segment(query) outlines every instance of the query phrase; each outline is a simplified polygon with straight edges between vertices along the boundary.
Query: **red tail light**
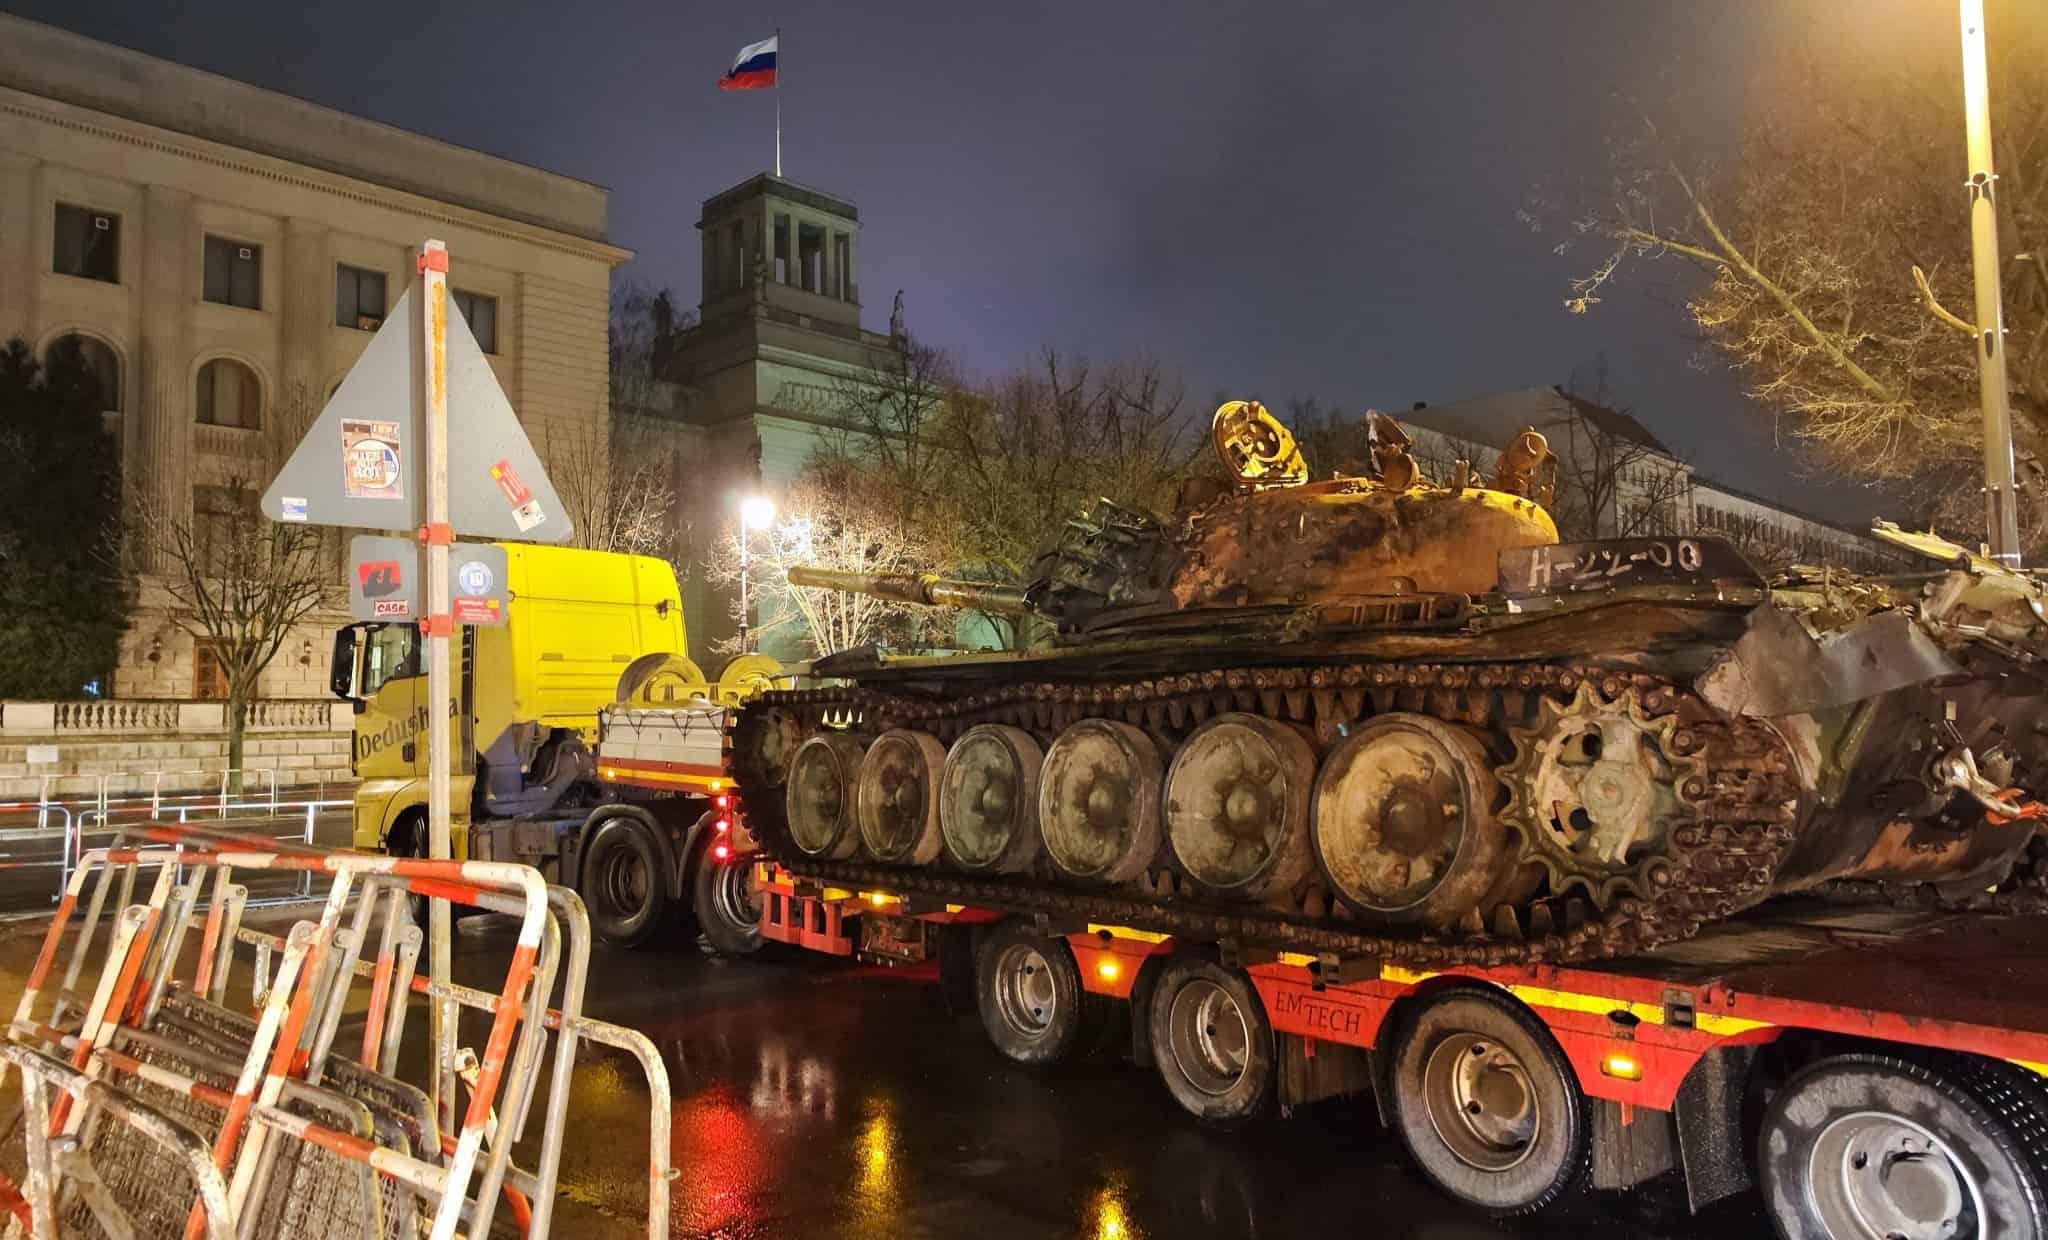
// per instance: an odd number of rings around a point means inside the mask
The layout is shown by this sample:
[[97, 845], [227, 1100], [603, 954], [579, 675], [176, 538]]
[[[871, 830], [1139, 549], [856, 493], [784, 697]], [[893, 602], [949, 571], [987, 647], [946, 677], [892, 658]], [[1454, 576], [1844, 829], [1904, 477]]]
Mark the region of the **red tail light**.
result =
[[720, 861], [728, 860], [731, 856], [731, 849], [727, 845], [720, 843], [714, 847], [713, 852], [714, 857]]
[[717, 809], [722, 811], [728, 808], [730, 804], [730, 795], [720, 794], [714, 798], [714, 804]]
[[731, 822], [729, 818], [721, 817], [715, 821], [714, 827], [716, 832], [720, 834], [727, 833], [731, 827]]

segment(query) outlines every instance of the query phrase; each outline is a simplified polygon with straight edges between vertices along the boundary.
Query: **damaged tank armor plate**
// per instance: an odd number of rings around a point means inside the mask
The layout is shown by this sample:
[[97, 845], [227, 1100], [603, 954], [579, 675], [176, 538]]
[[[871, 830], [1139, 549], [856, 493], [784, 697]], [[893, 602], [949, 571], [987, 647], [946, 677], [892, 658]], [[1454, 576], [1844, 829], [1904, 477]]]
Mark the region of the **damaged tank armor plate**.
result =
[[744, 812], [769, 855], [810, 879], [1251, 943], [1427, 964], [1570, 959], [1646, 949], [1786, 891], [1907, 882], [1978, 892], [2009, 880], [2033, 837], [2048, 771], [2048, 625], [2041, 583], [1924, 536], [1877, 531], [1921, 558], [1922, 572], [1884, 579], [1797, 568], [1768, 582], [1729, 544], [1708, 536], [1560, 544], [1546, 507], [1551, 468], [1542, 435], [1522, 431], [1484, 487], [1463, 462], [1441, 486], [1417, 469], [1398, 423], [1368, 418], [1372, 476], [1314, 480], [1290, 433], [1253, 401], [1219, 408], [1212, 436], [1229, 479], [1190, 483], [1170, 517], [1098, 502], [1014, 585], [792, 570], [792, 582], [919, 603], [1037, 616], [1053, 635], [1030, 650], [924, 658], [857, 649], [816, 664], [838, 687], [766, 693], [736, 712], [728, 739]]

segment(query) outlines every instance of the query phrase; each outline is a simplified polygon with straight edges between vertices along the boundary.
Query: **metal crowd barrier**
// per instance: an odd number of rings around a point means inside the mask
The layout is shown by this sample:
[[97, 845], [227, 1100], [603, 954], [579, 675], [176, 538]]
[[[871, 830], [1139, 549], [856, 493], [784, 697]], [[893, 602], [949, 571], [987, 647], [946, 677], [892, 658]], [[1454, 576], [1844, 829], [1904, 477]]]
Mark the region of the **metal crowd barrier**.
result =
[[[54, 869], [57, 880], [49, 901], [60, 899], [89, 841], [120, 847], [124, 830], [171, 820], [181, 824], [233, 821], [244, 835], [243, 844], [262, 839], [313, 846], [320, 812], [351, 807], [350, 799], [328, 797], [325, 780], [310, 786], [304, 799], [285, 799], [273, 768], [245, 768], [225, 771], [155, 771], [127, 774], [69, 777], [45, 776], [37, 801], [0, 802], [0, 817], [33, 815], [34, 826], [0, 826], [0, 871]], [[162, 786], [169, 777], [203, 773], [218, 779], [214, 790], [199, 792], [166, 792]], [[263, 895], [252, 902], [258, 905], [316, 898], [311, 875], [298, 875], [291, 895]], [[93, 789], [73, 801], [51, 798], [52, 784], [59, 778], [91, 780]], [[150, 786], [131, 795], [113, 795], [114, 781], [145, 778]], [[230, 794], [228, 786], [236, 773], [259, 782], [257, 793]], [[14, 851], [17, 846], [34, 847], [38, 855], [28, 859]]]
[[[577, 1048], [587, 1040], [624, 1049], [642, 1063], [650, 1089], [649, 1236], [667, 1231], [670, 1097], [664, 1065], [646, 1036], [581, 1015], [590, 939], [582, 901], [525, 865], [442, 862], [318, 850], [298, 843], [258, 852], [244, 836], [216, 828], [159, 824], [139, 829], [145, 848], [95, 849], [79, 858], [0, 1050], [0, 1080], [10, 1066], [23, 1072], [25, 1142], [0, 1179], [0, 1200], [32, 1235], [335, 1236], [487, 1236], [502, 1199], [514, 1231], [533, 1238], [548, 1235]], [[422, 938], [409, 913], [413, 897], [437, 897], [520, 918], [518, 941], [498, 992], [428, 982], [414, 971]], [[489, 1015], [483, 1047], [434, 1066], [427, 1088], [396, 1075], [411, 997]], [[248, 890], [235, 877], [270, 872], [323, 876], [329, 883], [317, 920], [300, 921], [282, 938], [241, 926]], [[554, 1036], [550, 1087], [533, 1168], [514, 1166], [510, 1151], [527, 1134], [549, 1034]], [[352, 1057], [339, 1044], [340, 1025], [365, 986], [363, 1036]], [[245, 971], [252, 1004], [241, 1010], [227, 996], [233, 973]], [[460, 1060], [469, 1099], [457, 1123], [454, 1060]], [[57, 960], [73, 920], [80, 922], [60, 974]], [[95, 947], [111, 899], [114, 914], [104, 950]], [[245, 967], [236, 948], [254, 949]]]

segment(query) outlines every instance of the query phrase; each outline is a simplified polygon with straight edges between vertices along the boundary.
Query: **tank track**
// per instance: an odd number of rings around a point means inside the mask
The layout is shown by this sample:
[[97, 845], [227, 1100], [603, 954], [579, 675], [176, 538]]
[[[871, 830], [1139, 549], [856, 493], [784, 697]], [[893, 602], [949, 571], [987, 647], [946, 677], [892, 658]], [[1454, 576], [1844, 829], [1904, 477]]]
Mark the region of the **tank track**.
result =
[[[1757, 721], [1722, 718], [1689, 690], [1661, 676], [1561, 664], [1439, 664], [1375, 662], [1197, 672], [1104, 684], [1018, 683], [944, 699], [858, 686], [765, 693], [734, 715], [726, 743], [747, 823], [769, 857], [801, 880], [1042, 915], [1061, 921], [1110, 924], [1322, 956], [1368, 958], [1410, 967], [1552, 963], [1628, 955], [1682, 939], [1763, 899], [1792, 836], [1797, 789], [1789, 753], [1776, 733]], [[1149, 890], [1091, 890], [1025, 878], [984, 878], [938, 868], [813, 859], [795, 849], [786, 826], [782, 781], [794, 744], [768, 744], [764, 729], [794, 727], [800, 737], [857, 719], [867, 733], [898, 727], [927, 730], [947, 744], [975, 723], [1006, 723], [1045, 734], [1090, 717], [1121, 719], [1153, 730], [1190, 727], [1219, 712], [1238, 711], [1309, 726], [1326, 742], [1359, 720], [1394, 709], [1419, 713], [1500, 736], [1534, 718], [1541, 697], [1567, 701], [1587, 683], [1612, 698], [1634, 688], [1648, 715], [1678, 715], [1677, 746], [1700, 763], [1684, 798], [1694, 818], [1670, 830], [1664, 863], [1644, 868], [1647, 890], [1594, 910], [1582, 899], [1541, 899], [1508, 918], [1470, 918], [1452, 932], [1375, 932], [1311, 889], [1295, 909], [1200, 900], [1183, 893], [1162, 904], [1142, 896], [1173, 891], [1156, 870]], [[771, 769], [753, 755], [781, 752], [784, 769]]]
[[2015, 862], [2009, 875], [1994, 887], [1957, 893], [1937, 885], [1842, 879], [1822, 884], [1813, 890], [1820, 898], [1843, 903], [1880, 904], [1963, 913], [1985, 913], [1997, 915], [2037, 915], [2048, 913], [2048, 836], [2036, 834]]

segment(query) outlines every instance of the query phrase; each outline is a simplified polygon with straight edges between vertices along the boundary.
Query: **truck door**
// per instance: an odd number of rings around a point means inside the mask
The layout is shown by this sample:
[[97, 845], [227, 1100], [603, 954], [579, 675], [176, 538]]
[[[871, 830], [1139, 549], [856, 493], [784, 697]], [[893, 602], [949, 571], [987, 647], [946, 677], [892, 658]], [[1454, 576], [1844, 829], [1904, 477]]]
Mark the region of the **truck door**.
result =
[[359, 779], [398, 779], [424, 777], [427, 772], [425, 734], [426, 680], [415, 626], [405, 623], [361, 625], [361, 654], [355, 694], [359, 712], [354, 732], [356, 773]]

